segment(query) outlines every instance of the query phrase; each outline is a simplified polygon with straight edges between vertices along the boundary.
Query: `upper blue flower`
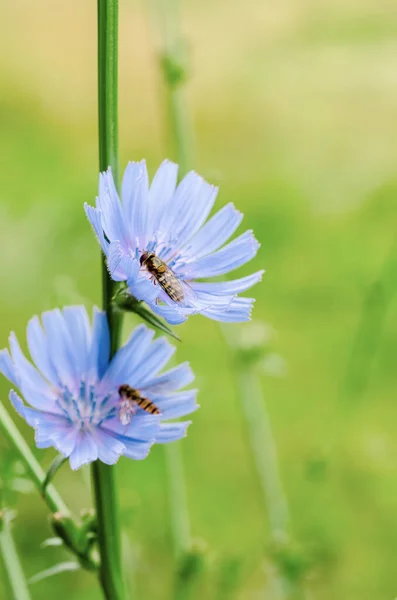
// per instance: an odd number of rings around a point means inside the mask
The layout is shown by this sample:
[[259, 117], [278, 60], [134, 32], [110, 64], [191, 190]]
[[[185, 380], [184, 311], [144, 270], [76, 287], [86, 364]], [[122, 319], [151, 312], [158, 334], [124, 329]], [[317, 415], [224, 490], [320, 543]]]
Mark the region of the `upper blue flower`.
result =
[[[150, 187], [145, 161], [129, 163], [125, 171], [122, 184], [122, 203], [119, 198], [110, 168], [99, 176], [99, 195], [96, 200], [96, 209], [85, 204], [85, 210], [107, 258], [108, 268], [113, 279], [117, 281], [127, 281], [130, 292], [139, 300], [145, 300], [152, 310], [172, 324], [182, 323], [190, 314], [199, 313], [216, 320], [237, 322], [249, 320], [253, 299], [238, 296], [260, 280], [263, 271], [232, 281], [206, 283], [195, 280], [223, 275], [243, 265], [254, 257], [259, 247], [252, 231], [247, 231], [228, 244], [224, 245], [240, 224], [242, 216], [230, 202], [207, 221], [217, 195], [217, 188], [209, 184], [193, 171], [187, 174], [177, 187], [178, 166], [170, 161], [164, 161], [156, 173]], [[151, 262], [154, 257], [161, 270], [155, 271]]]
[[[155, 332], [143, 325], [137, 327], [125, 345], [118, 351], [109, 364], [109, 331], [105, 312], [94, 310], [92, 332], [85, 307], [75, 306], [42, 313], [42, 326], [37, 316], [31, 319], [27, 328], [28, 347], [35, 366], [24, 356], [14, 333], [10, 337], [11, 356], [6, 348], [0, 351], [0, 370], [21, 392], [29, 406], [25, 404], [15, 391], [11, 390], [10, 399], [18, 413], [35, 429], [37, 447], [42, 448], [53, 446], [69, 460], [72, 470], [98, 459], [108, 464], [114, 464], [121, 455], [135, 459], [145, 459], [153, 442], [164, 443], [184, 437], [189, 422], [162, 423], [164, 420], [182, 417], [196, 409], [196, 390], [176, 392], [190, 383], [194, 378], [189, 365], [185, 363], [159, 375], [175, 350], [164, 337], [152, 341]], [[119, 388], [126, 384], [155, 404], [161, 414], [149, 414], [133, 402], [127, 419], [121, 412], [127, 400], [120, 397]]]

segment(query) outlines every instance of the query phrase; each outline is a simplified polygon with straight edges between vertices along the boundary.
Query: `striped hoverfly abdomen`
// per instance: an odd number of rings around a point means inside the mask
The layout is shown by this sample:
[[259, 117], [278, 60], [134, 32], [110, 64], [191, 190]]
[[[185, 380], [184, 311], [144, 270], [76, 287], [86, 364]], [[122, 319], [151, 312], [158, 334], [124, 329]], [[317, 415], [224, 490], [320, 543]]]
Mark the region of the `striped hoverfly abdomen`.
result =
[[119, 416], [120, 420], [123, 425], [128, 425], [136, 411], [136, 407], [139, 407], [149, 414], [156, 415], [160, 414], [160, 411], [154, 402], [149, 399], [142, 396], [139, 391], [126, 384], [124, 384], [119, 387], [118, 391], [120, 396], [120, 401]]

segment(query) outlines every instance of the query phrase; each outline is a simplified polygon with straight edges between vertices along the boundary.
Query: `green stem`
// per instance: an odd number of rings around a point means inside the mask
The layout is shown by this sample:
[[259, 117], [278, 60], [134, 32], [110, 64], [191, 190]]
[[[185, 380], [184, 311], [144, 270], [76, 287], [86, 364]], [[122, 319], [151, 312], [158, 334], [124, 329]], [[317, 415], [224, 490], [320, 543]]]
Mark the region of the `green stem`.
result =
[[[118, 0], [98, 0], [98, 106], [99, 128], [99, 165], [101, 172], [111, 167], [116, 187], [118, 184], [119, 173], [118, 164], [118, 42]], [[114, 468], [96, 460], [92, 467], [92, 476], [98, 524], [98, 542], [101, 560], [100, 579], [105, 598], [109, 600], [122, 600], [126, 598], [122, 575], [120, 532], [118, 518], [118, 507], [114, 477]], [[111, 356], [115, 355], [120, 343], [122, 321], [120, 312], [115, 311], [112, 304], [112, 298], [115, 292], [115, 284], [109, 277], [103, 257], [102, 258], [103, 307], [107, 314], [111, 340]]]
[[169, 88], [167, 96], [168, 112], [169, 116], [168, 123], [169, 129], [175, 133], [170, 137], [172, 146], [171, 152], [178, 162], [180, 170], [180, 175], [185, 175], [193, 162], [190, 158], [192, 153], [192, 139], [189, 133], [190, 131], [189, 116], [184, 96], [184, 90], [178, 85]]
[[342, 383], [341, 395], [346, 405], [354, 406], [353, 400], [359, 400], [366, 391], [370, 378], [372, 366], [378, 350], [388, 312], [396, 292], [396, 280], [395, 275], [397, 267], [397, 243], [393, 242], [390, 250], [382, 266], [380, 273], [370, 285], [364, 295], [359, 322], [355, 334], [352, 348], [347, 365], [346, 375]]
[[120, 532], [118, 518], [118, 511], [117, 500], [115, 491], [114, 472], [114, 468], [99, 461], [95, 461], [92, 466], [92, 473], [98, 525], [98, 541], [101, 559], [100, 572], [100, 580], [106, 600], [122, 600], [126, 597], [122, 577]]
[[[115, 184], [118, 185], [119, 175], [118, 144], [118, 0], [98, 0], [98, 121], [99, 143], [99, 166], [101, 173], [111, 167]], [[106, 311], [111, 335], [111, 355], [115, 354], [120, 343], [122, 312], [114, 311], [111, 301], [114, 295], [116, 285], [109, 276], [106, 266], [105, 259], [102, 254], [102, 268], [103, 306]]]
[[288, 511], [286, 499], [282, 486], [279, 471], [276, 445], [273, 436], [269, 416], [263, 396], [259, 378], [250, 367], [240, 369], [238, 375], [239, 393], [248, 429], [251, 448], [263, 492], [269, 518], [271, 535], [274, 541], [285, 541], [288, 537]]
[[43, 470], [30, 449], [25, 440], [15, 425], [2, 403], [0, 401], [0, 428], [5, 436], [16, 451], [24, 465], [29, 476], [37, 488], [52, 513], [59, 513], [63, 516], [70, 516], [70, 511], [52, 484], [47, 486], [44, 493], [42, 487], [47, 475]]
[[[162, 38], [161, 42], [160, 59], [166, 87], [166, 99], [167, 113], [166, 117], [167, 131], [167, 144], [170, 149], [171, 155], [179, 164], [181, 177], [185, 174], [192, 163], [192, 145], [193, 138], [189, 116], [188, 105], [184, 97], [183, 85], [186, 80], [186, 73], [183, 61], [183, 48], [179, 33], [179, 0], [170, 0], [166, 3], [161, 0], [154, 0], [152, 5], [155, 19], [158, 23]], [[179, 559], [190, 552], [191, 548], [190, 522], [184, 477], [181, 449], [178, 443], [173, 443], [165, 446], [165, 452], [168, 474], [172, 525], [175, 555]]]
[[6, 573], [6, 580], [11, 594], [10, 599], [19, 600], [30, 600], [31, 598], [21, 565], [19, 559], [11, 531], [11, 526], [10, 519], [6, 512], [1, 514], [2, 523], [0, 526], [0, 549], [2, 556], [4, 565], [4, 569]]
[[179, 0], [170, 0], [166, 2], [159, 0], [153, 0], [153, 8], [155, 12], [155, 17], [158, 22], [162, 37], [162, 48], [160, 52], [161, 63], [166, 89], [166, 100], [167, 112], [166, 116], [167, 132], [167, 142], [171, 155], [179, 164], [181, 177], [185, 174], [194, 162], [194, 139], [189, 110], [184, 88], [188, 78], [187, 65], [186, 46], [180, 34], [180, 21], [179, 17], [180, 7]]
[[165, 446], [169, 485], [170, 504], [175, 556], [178, 558], [191, 549], [190, 523], [188, 507], [181, 452], [180, 446], [178, 442], [174, 442]]
[[58, 536], [62, 538], [66, 546], [83, 561], [88, 568], [95, 568], [95, 565], [87, 553], [87, 548], [86, 539], [81, 528], [76, 522], [60, 495], [52, 484], [44, 485], [47, 479], [47, 475], [43, 470], [30, 449], [26, 442], [10, 417], [3, 404], [0, 401], [0, 428], [18, 454], [20, 459], [23, 463], [29, 477], [33, 482], [52, 513], [52, 524]]

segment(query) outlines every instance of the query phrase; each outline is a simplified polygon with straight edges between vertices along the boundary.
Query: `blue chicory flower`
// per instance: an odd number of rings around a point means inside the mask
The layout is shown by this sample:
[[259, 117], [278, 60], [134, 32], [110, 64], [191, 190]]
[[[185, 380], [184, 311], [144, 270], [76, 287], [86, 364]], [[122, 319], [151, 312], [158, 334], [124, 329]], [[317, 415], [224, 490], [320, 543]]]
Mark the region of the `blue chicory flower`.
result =
[[[121, 454], [131, 459], [142, 459], [146, 457], [152, 444], [171, 442], [184, 436], [189, 422], [162, 422], [165, 420], [182, 417], [197, 409], [196, 390], [178, 391], [193, 381], [194, 376], [187, 362], [159, 375], [176, 349], [164, 337], [152, 341], [155, 332], [142, 324], [136, 328], [125, 345], [118, 351], [109, 363], [110, 342], [108, 325], [105, 312], [94, 309], [92, 331], [86, 309], [80, 305], [43, 312], [41, 320], [36, 316], [31, 319], [27, 328], [28, 347], [35, 366], [24, 356], [14, 333], [10, 336], [10, 352], [6, 349], [0, 351], [0, 370], [21, 392], [27, 403], [12, 389], [10, 393], [10, 400], [17, 411], [35, 430], [36, 445], [40, 448], [54, 447], [70, 460], [71, 469], [76, 469], [97, 459], [107, 464], [115, 464]], [[119, 388], [123, 384], [139, 391], [141, 398], [149, 399], [161, 413], [150, 414], [131, 401], [130, 411], [125, 413], [126, 398], [119, 395]]]
[[[187, 174], [177, 187], [178, 166], [170, 161], [163, 161], [150, 186], [145, 161], [129, 163], [125, 171], [122, 184], [121, 203], [115, 186], [111, 169], [99, 175], [99, 195], [96, 200], [96, 208], [85, 204], [86, 213], [106, 256], [110, 275], [116, 281], [126, 281], [131, 294], [139, 300], [144, 300], [154, 312], [172, 324], [182, 323], [190, 314], [199, 313], [218, 321], [239, 322], [249, 320], [254, 299], [237, 296], [261, 280], [263, 270], [237, 280], [209, 283], [195, 280], [221, 276], [243, 265], [255, 256], [259, 246], [251, 230], [247, 231], [228, 244], [224, 245], [240, 224], [243, 215], [229, 203], [207, 220], [215, 201], [218, 189], [208, 183], [193, 171]], [[148, 265], [153, 257], [160, 260], [165, 273], [159, 277], [154, 276]]]

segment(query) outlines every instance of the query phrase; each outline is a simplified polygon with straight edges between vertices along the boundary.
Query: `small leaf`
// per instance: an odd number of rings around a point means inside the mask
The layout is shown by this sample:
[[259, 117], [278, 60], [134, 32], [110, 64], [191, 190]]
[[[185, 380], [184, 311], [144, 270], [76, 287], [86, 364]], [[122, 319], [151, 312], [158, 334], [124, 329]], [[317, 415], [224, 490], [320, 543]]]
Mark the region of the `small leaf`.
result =
[[67, 457], [63, 456], [62, 454], [58, 454], [58, 455], [52, 462], [47, 472], [44, 480], [42, 486], [42, 495], [45, 495], [46, 489], [54, 477], [56, 473], [63, 464], [67, 461]]
[[28, 581], [29, 584], [33, 584], [58, 574], [68, 571], [76, 571], [81, 568], [79, 563], [70, 561], [71, 562], [63, 562], [56, 565], [48, 569], [42, 571], [31, 577]]
[[51, 537], [53, 538], [48, 538], [42, 542], [41, 547], [41, 548], [45, 548], [50, 547], [59, 546], [63, 545], [63, 540], [59, 537]]
[[178, 341], [181, 341], [181, 338], [174, 333], [161, 319], [148, 309], [144, 305], [140, 303], [135, 311], [137, 314], [152, 326], [156, 328], [170, 336]]
[[181, 342], [181, 339], [164, 323], [165, 322], [147, 308], [143, 301], [139, 301], [130, 294], [123, 288], [115, 295], [114, 300], [119, 309], [137, 314], [151, 326], [158, 329], [164, 333]]

